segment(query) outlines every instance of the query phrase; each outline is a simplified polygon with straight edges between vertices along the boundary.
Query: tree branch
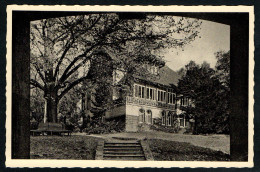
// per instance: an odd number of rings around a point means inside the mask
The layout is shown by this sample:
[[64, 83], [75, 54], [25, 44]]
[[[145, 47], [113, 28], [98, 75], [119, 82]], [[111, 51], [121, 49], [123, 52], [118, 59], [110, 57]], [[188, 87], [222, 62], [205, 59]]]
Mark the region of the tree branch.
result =
[[82, 66], [86, 63], [87, 60], [89, 60], [91, 59], [86, 57], [83, 61], [79, 64], [66, 74], [66, 76], [61, 80], [60, 81], [61, 83], [65, 81], [67, 80], [65, 79], [67, 79], [75, 72]]
[[40, 71], [39, 66], [38, 68], [37, 64], [32, 63], [32, 64], [35, 68], [40, 77], [45, 84], [46, 84], [45, 79], [43, 75]]
[[[59, 71], [59, 67], [61, 64], [66, 55], [66, 54], [69, 50], [75, 41], [75, 39], [80, 35], [74, 36], [73, 30], [72, 32], [72, 28], [69, 30], [71, 30], [72, 38], [72, 42], [66, 46], [66, 47], [57, 65], [54, 76], [56, 78], [57, 75]], [[93, 28], [98, 22], [101, 19], [102, 15], [99, 15], [99, 16], [87, 29], [83, 30], [83, 32], [79, 34], [83, 34], [87, 32]], [[64, 82], [66, 80], [65, 78]]]
[[44, 85], [43, 87], [40, 83], [33, 79], [31, 79], [30, 82], [30, 84], [38, 88], [39, 88], [44, 91]]
[[102, 44], [103, 40], [106, 36], [116, 30], [111, 29], [113, 28], [118, 24], [120, 20], [117, 20], [106, 29], [105, 30], [104, 32], [99, 35], [101, 35], [98, 40], [101, 40], [99, 41], [95, 44], [93, 45], [83, 53], [80, 55], [74, 58], [74, 59], [68, 66], [65, 70], [60, 80], [59, 79], [59, 83], [61, 83], [65, 81], [65, 78], [69, 78], [66, 76], [67, 74], [76, 62], [82, 58], [84, 58], [87, 54], [88, 53], [96, 47]]
[[55, 70], [54, 77], [55, 79], [57, 77], [59, 70], [61, 64], [67, 53], [71, 47], [75, 40], [73, 37], [73, 39], [69, 44], [67, 41], [66, 47], [64, 51], [59, 60]]
[[83, 77], [82, 77], [76, 80], [68, 85], [67, 88], [64, 89], [58, 97], [59, 100], [69, 91], [75, 86], [84, 81], [87, 79], [88, 79], [88, 75]]

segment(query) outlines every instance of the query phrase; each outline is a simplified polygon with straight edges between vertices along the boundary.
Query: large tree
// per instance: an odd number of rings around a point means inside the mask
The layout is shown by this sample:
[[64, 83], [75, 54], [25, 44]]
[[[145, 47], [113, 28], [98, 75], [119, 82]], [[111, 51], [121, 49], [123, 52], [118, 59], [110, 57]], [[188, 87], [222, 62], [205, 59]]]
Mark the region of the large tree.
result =
[[117, 13], [99, 13], [76, 16], [70, 16], [57, 18], [53, 18], [31, 22], [31, 85], [40, 89], [44, 92], [44, 97], [46, 105], [45, 121], [53, 122], [57, 122], [57, 107], [59, 102], [72, 88], [86, 80], [91, 79], [88, 73], [91, 67], [93, 59], [100, 54], [105, 56], [113, 54], [111, 61], [113, 64], [127, 72], [132, 72], [137, 71], [144, 61], [148, 61], [153, 62], [154, 57], [158, 58], [158, 52], [162, 49], [179, 46], [183, 46], [196, 38], [198, 34], [198, 29], [201, 22], [195, 19], [190, 20], [183, 18], [174, 18], [171, 16], [163, 16], [147, 15], [142, 19], [122, 19]]
[[215, 69], [210, 68], [210, 64], [204, 62], [201, 66], [192, 61], [188, 64], [181, 70], [183, 74], [182, 78], [179, 81], [178, 86], [180, 93], [191, 98], [195, 107], [188, 107], [183, 109], [185, 114], [192, 114], [195, 119], [195, 127], [193, 132], [194, 134], [205, 133], [229, 133], [229, 123], [230, 103], [229, 97], [230, 93], [229, 82], [229, 53], [219, 52], [215, 54], [217, 59], [217, 64]]

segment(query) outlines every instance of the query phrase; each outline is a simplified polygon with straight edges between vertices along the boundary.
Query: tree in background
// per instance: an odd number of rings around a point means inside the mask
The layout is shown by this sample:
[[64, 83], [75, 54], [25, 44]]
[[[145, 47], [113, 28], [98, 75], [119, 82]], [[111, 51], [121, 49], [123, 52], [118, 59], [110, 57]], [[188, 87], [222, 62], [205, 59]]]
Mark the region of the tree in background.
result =
[[216, 76], [219, 80], [221, 84], [221, 89], [218, 90], [218, 97], [219, 99], [217, 108], [220, 113], [217, 120], [221, 122], [220, 123], [223, 125], [217, 127], [219, 130], [220, 131], [224, 133], [229, 133], [229, 129], [230, 111], [231, 111], [230, 108], [230, 51], [226, 52], [222, 51], [215, 53], [217, 59], [216, 70]]
[[229, 53], [217, 52], [216, 56], [218, 60], [216, 67], [216, 70], [212, 69], [209, 64], [205, 62], [201, 65], [198, 65], [193, 61], [186, 65], [182, 72], [185, 71], [183, 77], [179, 80], [178, 87], [180, 93], [191, 98], [195, 106], [184, 109], [185, 114], [192, 114], [195, 119], [194, 134], [207, 133], [229, 133], [229, 112], [230, 114], [229, 97], [230, 94], [229, 89], [229, 85], [226, 84], [229, 83]]
[[60, 101], [72, 88], [86, 80], [92, 79], [88, 73], [93, 60], [100, 51], [105, 54], [117, 54], [111, 61], [119, 67], [123, 69], [127, 72], [131, 72], [138, 71], [144, 60], [153, 62], [153, 55], [157, 53], [162, 49], [173, 47], [181, 47], [194, 40], [197, 36], [199, 27], [201, 22], [195, 19], [188, 20], [184, 18], [175, 19], [171, 16], [157, 16], [150, 14], [141, 19], [126, 19], [115, 13], [102, 13], [98, 14], [92, 14], [76, 16], [70, 16], [58, 18], [53, 18], [31, 22], [31, 68], [32, 74], [31, 81], [31, 85], [37, 87], [43, 91], [46, 107], [44, 121], [57, 122], [57, 108]]

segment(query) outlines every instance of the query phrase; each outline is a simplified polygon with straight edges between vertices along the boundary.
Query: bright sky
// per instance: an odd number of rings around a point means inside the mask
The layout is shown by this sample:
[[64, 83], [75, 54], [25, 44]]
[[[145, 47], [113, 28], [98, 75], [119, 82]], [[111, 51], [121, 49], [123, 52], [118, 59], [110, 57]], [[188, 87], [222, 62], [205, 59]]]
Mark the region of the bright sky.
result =
[[184, 47], [184, 51], [181, 50], [183, 49], [173, 49], [169, 50], [166, 54], [164, 54], [166, 62], [166, 66], [167, 64], [172, 70], [176, 71], [183, 67], [192, 60], [199, 64], [203, 63], [203, 61], [209, 62], [210, 66], [214, 68], [217, 61], [214, 55], [214, 53], [219, 51], [221, 50], [226, 51], [230, 50], [230, 27], [231, 26], [218, 23], [202, 20], [203, 22], [201, 26], [200, 34], [201, 38], [198, 38], [190, 44]]

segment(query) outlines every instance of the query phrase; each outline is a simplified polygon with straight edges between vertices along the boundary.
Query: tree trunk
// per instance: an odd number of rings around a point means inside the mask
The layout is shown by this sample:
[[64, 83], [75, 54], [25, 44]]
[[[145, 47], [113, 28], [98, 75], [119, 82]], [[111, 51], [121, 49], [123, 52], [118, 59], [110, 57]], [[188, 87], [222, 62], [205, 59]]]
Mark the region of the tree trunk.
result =
[[47, 114], [46, 113], [47, 118], [47, 122], [53, 122], [57, 123], [57, 108], [58, 104], [57, 95], [55, 96], [51, 96], [46, 98], [47, 105], [46, 103], [47, 110], [46, 108]]
[[56, 124], [57, 120], [57, 110], [58, 102], [57, 98], [53, 97], [46, 97], [45, 100], [45, 108], [44, 119], [44, 123], [49, 122], [55, 122]]
[[43, 118], [45, 124], [47, 121], [47, 99], [45, 99], [44, 102], [45, 102], [44, 109], [44, 120]]
[[45, 111], [44, 122], [57, 122], [57, 109], [59, 101], [58, 96], [58, 91], [55, 87], [55, 79], [54, 79], [52, 70], [50, 69], [45, 73], [46, 79], [46, 89], [44, 94], [45, 100]]

